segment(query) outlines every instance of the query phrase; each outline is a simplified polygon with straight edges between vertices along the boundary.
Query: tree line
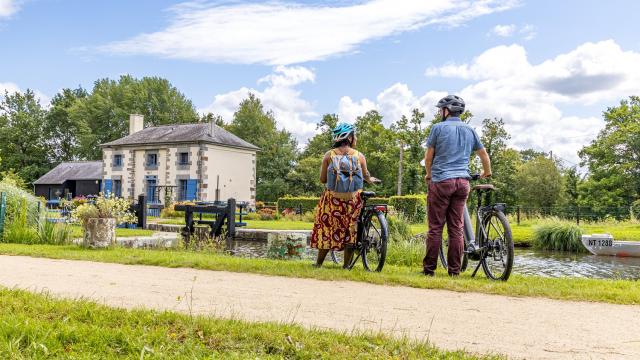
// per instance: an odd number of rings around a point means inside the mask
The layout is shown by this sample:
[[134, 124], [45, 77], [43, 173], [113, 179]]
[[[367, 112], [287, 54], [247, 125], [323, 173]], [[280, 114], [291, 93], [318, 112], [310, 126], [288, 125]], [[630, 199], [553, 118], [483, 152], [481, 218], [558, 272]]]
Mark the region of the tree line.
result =
[[[340, 120], [336, 114], [325, 114], [317, 124], [317, 134], [300, 146], [291, 133], [278, 127], [274, 113], [264, 107], [259, 98], [252, 94], [242, 100], [228, 125], [216, 114], [198, 114], [192, 102], [166, 79], [155, 77], [136, 78], [126, 75], [116, 79], [98, 79], [90, 91], [81, 87], [64, 89], [55, 95], [48, 104], [41, 104], [33, 91], [6, 93], [0, 100], [0, 177], [16, 179], [28, 185], [62, 161], [101, 160], [100, 144], [125, 136], [128, 132], [128, 115], [132, 113], [144, 114], [146, 126], [212, 121], [262, 149], [257, 156], [257, 199], [272, 202], [284, 195], [319, 195], [323, 188], [318, 179], [321, 160], [331, 144], [331, 130]], [[605, 127], [592, 142], [579, 151], [583, 174], [575, 167], [567, 167], [556, 157], [540, 149], [517, 150], [508, 146], [510, 135], [505, 128], [504, 119], [490, 118], [482, 120], [482, 141], [491, 157], [494, 175], [491, 182], [499, 188], [495, 199], [511, 205], [525, 205], [530, 207], [579, 206], [588, 207], [604, 217], [613, 208], [640, 206], [640, 97], [632, 96], [603, 111]], [[386, 126], [380, 113], [373, 109], [357, 117], [358, 150], [365, 154], [371, 173], [382, 180], [382, 184], [370, 188], [383, 196], [423, 193], [427, 190], [423, 180], [424, 170], [420, 163], [424, 156], [424, 144], [431, 127], [439, 119], [425, 119], [425, 114], [417, 108]], [[463, 116], [464, 121], [470, 121], [474, 116], [467, 111]], [[479, 169], [479, 163], [472, 162], [472, 171]]]

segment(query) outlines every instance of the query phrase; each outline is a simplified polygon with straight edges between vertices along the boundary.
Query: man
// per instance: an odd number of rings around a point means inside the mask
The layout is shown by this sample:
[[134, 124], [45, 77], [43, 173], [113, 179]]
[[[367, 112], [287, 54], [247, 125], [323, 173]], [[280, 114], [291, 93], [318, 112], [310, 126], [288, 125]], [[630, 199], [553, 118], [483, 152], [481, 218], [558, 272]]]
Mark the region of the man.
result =
[[444, 224], [447, 224], [449, 242], [447, 258], [449, 276], [458, 276], [461, 269], [461, 261], [464, 249], [463, 229], [464, 223], [463, 216], [467, 198], [470, 191], [469, 178], [470, 180], [469, 163], [471, 153], [475, 151], [482, 161], [483, 169], [481, 179], [491, 176], [490, 159], [477, 134], [470, 126], [461, 121], [460, 117], [465, 109], [465, 104], [462, 98], [454, 95], [448, 95], [439, 101], [437, 105], [442, 121], [433, 126], [427, 140], [427, 150], [425, 154], [425, 167], [426, 171], [425, 180], [428, 186], [428, 220], [429, 228], [426, 249], [426, 255], [423, 261], [423, 270], [425, 275], [433, 276], [436, 269]]

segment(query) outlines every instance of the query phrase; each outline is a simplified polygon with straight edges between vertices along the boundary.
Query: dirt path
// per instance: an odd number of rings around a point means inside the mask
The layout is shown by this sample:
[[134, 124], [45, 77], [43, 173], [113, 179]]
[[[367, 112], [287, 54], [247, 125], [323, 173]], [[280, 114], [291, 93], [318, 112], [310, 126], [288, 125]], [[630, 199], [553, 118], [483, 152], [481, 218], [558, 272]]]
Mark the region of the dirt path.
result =
[[407, 335], [421, 339], [428, 338], [436, 346], [449, 349], [465, 349], [472, 352], [505, 354], [515, 358], [539, 359], [546, 358], [617, 358], [640, 359], [640, 306], [559, 301], [533, 298], [517, 298], [482, 294], [383, 286], [353, 282], [335, 282], [189, 269], [178, 269], [11, 256], [0, 256], [0, 285], [39, 291], [44, 290], [59, 296], [90, 298], [109, 305], [128, 308], [142, 307], [259, 321], [295, 322], [305, 326], [348, 330], [379, 330], [398, 336]]

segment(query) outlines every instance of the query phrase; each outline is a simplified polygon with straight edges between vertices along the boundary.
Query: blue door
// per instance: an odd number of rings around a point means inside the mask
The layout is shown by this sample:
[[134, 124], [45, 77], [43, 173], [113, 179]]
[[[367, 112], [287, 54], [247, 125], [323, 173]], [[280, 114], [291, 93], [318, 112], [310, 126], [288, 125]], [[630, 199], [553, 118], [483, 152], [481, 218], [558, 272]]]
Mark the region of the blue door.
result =
[[112, 190], [112, 180], [110, 179], [105, 179], [103, 183], [104, 184], [103, 195], [107, 197], [111, 196]]
[[147, 194], [147, 202], [152, 203], [157, 203], [159, 202], [158, 195], [156, 189], [157, 181], [157, 177], [155, 176], [146, 176]]

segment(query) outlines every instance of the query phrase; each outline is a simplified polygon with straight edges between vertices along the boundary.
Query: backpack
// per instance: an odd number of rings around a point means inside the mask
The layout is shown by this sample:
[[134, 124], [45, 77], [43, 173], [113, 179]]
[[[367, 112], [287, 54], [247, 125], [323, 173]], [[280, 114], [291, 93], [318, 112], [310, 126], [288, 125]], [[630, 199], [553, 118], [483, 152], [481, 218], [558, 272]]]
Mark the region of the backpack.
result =
[[363, 188], [363, 174], [361, 165], [359, 159], [359, 153], [355, 150], [347, 154], [338, 154], [333, 150], [330, 151], [330, 162], [327, 171], [327, 181], [326, 185], [327, 189], [337, 194], [342, 197], [349, 198], [355, 196], [357, 192]]

